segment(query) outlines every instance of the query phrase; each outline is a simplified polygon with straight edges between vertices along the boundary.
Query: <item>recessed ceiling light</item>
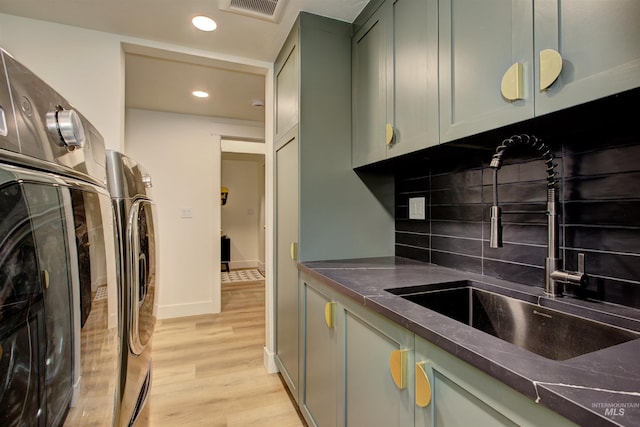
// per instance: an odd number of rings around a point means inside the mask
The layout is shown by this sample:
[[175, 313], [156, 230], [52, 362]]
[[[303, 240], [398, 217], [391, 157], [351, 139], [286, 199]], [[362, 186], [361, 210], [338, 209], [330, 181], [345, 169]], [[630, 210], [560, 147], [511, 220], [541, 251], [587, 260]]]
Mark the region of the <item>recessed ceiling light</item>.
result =
[[195, 16], [192, 20], [193, 25], [197, 28], [203, 31], [208, 31], [206, 32], [214, 31], [217, 27], [216, 22], [212, 19], [206, 16]]
[[210, 95], [207, 92], [203, 91], [196, 90], [191, 93], [196, 97], [201, 98], [206, 98]]

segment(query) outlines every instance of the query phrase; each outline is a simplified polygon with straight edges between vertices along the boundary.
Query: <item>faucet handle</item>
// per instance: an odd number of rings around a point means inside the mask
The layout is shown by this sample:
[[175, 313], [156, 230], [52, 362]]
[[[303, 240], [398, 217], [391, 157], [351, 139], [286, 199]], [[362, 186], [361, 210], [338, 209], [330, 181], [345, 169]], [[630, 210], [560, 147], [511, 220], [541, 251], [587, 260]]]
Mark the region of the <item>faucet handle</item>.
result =
[[584, 274], [585, 272], [585, 254], [583, 253], [579, 253], [578, 256], [578, 269], [577, 271]]
[[572, 285], [587, 286], [588, 276], [585, 272], [585, 258], [583, 253], [578, 253], [578, 271], [557, 270], [550, 272], [550, 278], [560, 283]]

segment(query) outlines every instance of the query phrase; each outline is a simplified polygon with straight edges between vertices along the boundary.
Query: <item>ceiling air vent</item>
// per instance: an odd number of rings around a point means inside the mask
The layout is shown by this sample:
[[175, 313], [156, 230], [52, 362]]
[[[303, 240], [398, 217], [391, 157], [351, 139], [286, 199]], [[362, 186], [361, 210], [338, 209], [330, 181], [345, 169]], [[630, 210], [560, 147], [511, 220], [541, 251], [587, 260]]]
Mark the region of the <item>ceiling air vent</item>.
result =
[[220, 9], [271, 21], [276, 22], [278, 21], [281, 11], [284, 7], [285, 0], [220, 0]]

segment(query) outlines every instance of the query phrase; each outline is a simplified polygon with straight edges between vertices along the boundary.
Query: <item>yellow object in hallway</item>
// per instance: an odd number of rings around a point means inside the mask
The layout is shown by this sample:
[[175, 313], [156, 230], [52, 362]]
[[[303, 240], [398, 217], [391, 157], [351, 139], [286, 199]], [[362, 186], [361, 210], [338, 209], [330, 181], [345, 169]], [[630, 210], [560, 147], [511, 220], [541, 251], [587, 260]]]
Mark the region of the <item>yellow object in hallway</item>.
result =
[[221, 188], [221, 203], [223, 206], [226, 205], [228, 197], [229, 191], [229, 190], [227, 187], [223, 186]]

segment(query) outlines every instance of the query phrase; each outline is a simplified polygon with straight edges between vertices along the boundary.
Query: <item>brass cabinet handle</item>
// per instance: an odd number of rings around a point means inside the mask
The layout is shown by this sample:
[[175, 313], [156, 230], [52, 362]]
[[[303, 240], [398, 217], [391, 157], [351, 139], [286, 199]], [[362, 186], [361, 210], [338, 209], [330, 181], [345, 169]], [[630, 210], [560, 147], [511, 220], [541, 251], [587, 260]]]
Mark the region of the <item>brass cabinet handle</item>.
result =
[[298, 246], [297, 242], [291, 242], [290, 249], [290, 256], [293, 261], [297, 261], [298, 255]]
[[428, 377], [424, 368], [426, 362], [416, 363], [416, 404], [421, 407], [425, 407], [429, 405], [431, 401], [432, 395], [430, 383]]
[[561, 73], [563, 62], [561, 55], [556, 50], [550, 49], [545, 49], [539, 52], [540, 72], [540, 91], [545, 91], [553, 84]]
[[407, 358], [408, 350], [406, 349], [393, 350], [390, 357], [390, 368], [393, 380], [396, 386], [400, 389], [405, 389], [407, 380]]
[[325, 305], [324, 315], [325, 317], [325, 322], [327, 326], [327, 327], [332, 329], [334, 326], [334, 312], [335, 302], [327, 302]]
[[395, 133], [393, 125], [389, 124], [386, 124], [386, 129], [385, 142], [386, 146], [390, 146], [393, 144], [394, 140]]
[[43, 284], [45, 289], [48, 289], [49, 287], [50, 277], [47, 269], [41, 271], [41, 275], [42, 281]]
[[501, 92], [504, 98], [510, 101], [513, 101], [523, 99], [523, 87], [522, 64], [518, 62], [510, 66], [508, 70], [504, 73], [501, 84]]

